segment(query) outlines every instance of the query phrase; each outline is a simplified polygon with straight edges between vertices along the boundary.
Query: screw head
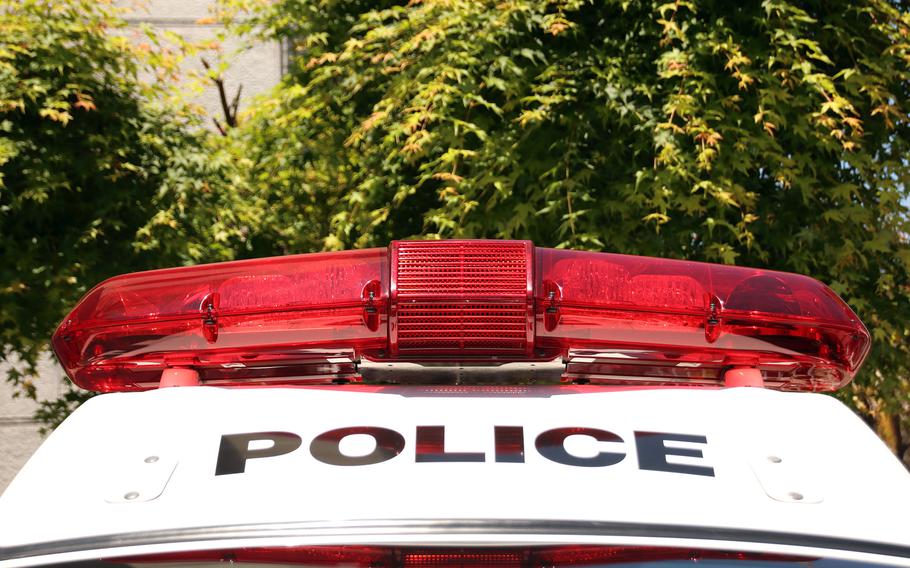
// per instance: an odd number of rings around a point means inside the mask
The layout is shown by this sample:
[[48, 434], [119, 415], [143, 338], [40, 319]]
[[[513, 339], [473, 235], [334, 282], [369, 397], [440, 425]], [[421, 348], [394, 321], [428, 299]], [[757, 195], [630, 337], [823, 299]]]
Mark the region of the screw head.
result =
[[125, 500], [134, 500], [139, 497], [139, 493], [134, 491], [132, 491], [125, 494], [124, 497]]
[[773, 456], [768, 456], [768, 461], [772, 463], [780, 463], [783, 461], [780, 457], [772, 455]]
[[804, 498], [803, 494], [793, 491], [795, 492], [791, 492], [787, 495], [793, 500], [796, 501], [800, 501], [804, 499]]
[[152, 455], [154, 456], [149, 456], [145, 458], [144, 462], [150, 464], [158, 462], [160, 457]]

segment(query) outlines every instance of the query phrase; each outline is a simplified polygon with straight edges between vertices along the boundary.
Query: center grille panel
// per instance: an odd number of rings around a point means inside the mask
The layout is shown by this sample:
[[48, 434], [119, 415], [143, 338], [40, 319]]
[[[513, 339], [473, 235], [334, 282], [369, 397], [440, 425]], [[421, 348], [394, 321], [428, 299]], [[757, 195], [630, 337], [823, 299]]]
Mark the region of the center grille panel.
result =
[[533, 338], [533, 300], [531, 292], [531, 243], [524, 241], [403, 241], [392, 243], [392, 317], [390, 321], [392, 355], [421, 353], [431, 357], [436, 354], [450, 356], [455, 352], [481, 355], [498, 354], [519, 356], [531, 353]]

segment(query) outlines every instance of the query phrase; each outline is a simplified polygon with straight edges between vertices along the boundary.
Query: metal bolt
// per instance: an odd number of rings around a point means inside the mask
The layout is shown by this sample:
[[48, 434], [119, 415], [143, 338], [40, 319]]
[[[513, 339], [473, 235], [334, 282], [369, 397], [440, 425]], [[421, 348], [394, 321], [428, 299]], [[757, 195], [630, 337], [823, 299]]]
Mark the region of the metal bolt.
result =
[[789, 497], [795, 501], [800, 501], [804, 499], [804, 497], [801, 493], [797, 492], [791, 492], [787, 495], [789, 495]]
[[145, 458], [144, 462], [150, 464], [158, 462], [160, 457], [152, 455], [154, 456], [149, 456]]
[[774, 463], [780, 463], [783, 461], [780, 457], [771, 455], [767, 458], [769, 462]]
[[132, 492], [129, 492], [124, 495], [124, 499], [129, 500], [133, 500], [139, 497], [139, 493], [134, 491], [130, 491]]

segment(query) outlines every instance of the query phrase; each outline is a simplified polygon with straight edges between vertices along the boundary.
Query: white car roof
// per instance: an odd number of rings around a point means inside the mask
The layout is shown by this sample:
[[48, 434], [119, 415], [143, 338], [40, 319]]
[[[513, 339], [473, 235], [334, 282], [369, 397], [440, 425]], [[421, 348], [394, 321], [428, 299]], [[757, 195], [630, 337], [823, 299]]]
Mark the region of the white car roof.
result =
[[483, 387], [325, 387], [313, 388], [245, 388], [183, 387], [102, 395], [89, 400], [58, 428], [27, 464], [0, 499], [0, 567], [161, 551], [283, 544], [408, 543], [555, 543], [692, 544], [707, 548], [792, 551], [818, 550], [845, 558], [875, 554], [910, 558], [910, 532], [896, 519], [910, 509], [910, 475], [865, 424], [834, 398], [824, 395], [775, 392], [758, 388], [621, 388], [521, 386]]

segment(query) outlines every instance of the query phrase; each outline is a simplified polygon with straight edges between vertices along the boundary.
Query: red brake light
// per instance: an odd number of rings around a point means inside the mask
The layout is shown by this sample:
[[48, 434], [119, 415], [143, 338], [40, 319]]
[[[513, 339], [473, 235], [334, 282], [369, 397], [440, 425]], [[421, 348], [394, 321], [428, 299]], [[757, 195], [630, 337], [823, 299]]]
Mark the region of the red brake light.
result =
[[358, 381], [358, 362], [417, 362], [430, 365], [562, 361], [563, 381], [663, 384], [723, 384], [723, 374], [730, 368], [757, 370], [768, 387], [801, 390], [834, 390], [851, 379], [869, 350], [870, 335], [849, 307], [824, 285], [805, 276], [748, 268], [612, 254], [535, 248], [527, 241], [403, 241], [384, 249], [311, 254], [152, 271], [111, 278], [88, 293], [56, 331], [52, 343], [69, 376], [81, 387], [99, 391], [144, 389], [157, 386], [164, 369], [191, 369], [206, 384]]
[[347, 566], [385, 568], [481, 568], [488, 567], [511, 568], [557, 568], [565, 566], [593, 566], [622, 563], [641, 563], [680, 560], [695, 563], [701, 560], [713, 559], [734, 561], [809, 562], [817, 558], [767, 553], [735, 552], [728, 551], [638, 546], [602, 546], [580, 545], [575, 546], [540, 547], [462, 548], [437, 548], [338, 546], [248, 548], [170, 553], [108, 559], [112, 561], [136, 565], [162, 563], [211, 563], [215, 562], [236, 563], [302, 565], [321, 567], [336, 566]]

